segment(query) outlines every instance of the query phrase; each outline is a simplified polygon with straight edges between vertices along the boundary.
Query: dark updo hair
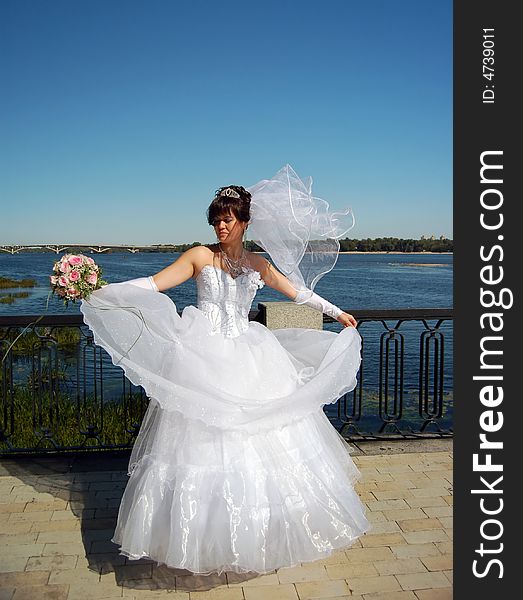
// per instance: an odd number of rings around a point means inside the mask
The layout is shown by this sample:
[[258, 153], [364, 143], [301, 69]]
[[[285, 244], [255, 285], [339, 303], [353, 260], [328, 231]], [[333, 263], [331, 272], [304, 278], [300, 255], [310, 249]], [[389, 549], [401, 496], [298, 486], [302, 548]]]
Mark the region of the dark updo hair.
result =
[[[207, 218], [209, 225], [213, 225], [214, 221], [219, 217], [232, 212], [237, 219], [247, 223], [250, 219], [250, 212], [251, 194], [244, 187], [235, 185], [230, 185], [216, 189], [215, 196], [207, 210]], [[241, 196], [238, 198], [219, 194], [228, 187], [237, 192]]]

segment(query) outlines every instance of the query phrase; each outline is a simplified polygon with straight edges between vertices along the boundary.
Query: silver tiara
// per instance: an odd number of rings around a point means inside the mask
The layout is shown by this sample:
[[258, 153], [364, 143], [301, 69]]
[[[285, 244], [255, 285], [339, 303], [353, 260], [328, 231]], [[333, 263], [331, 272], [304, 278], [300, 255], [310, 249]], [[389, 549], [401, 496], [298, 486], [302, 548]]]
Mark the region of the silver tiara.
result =
[[225, 196], [237, 198], [240, 198], [240, 193], [239, 195], [236, 191], [229, 187], [221, 191], [220, 196]]

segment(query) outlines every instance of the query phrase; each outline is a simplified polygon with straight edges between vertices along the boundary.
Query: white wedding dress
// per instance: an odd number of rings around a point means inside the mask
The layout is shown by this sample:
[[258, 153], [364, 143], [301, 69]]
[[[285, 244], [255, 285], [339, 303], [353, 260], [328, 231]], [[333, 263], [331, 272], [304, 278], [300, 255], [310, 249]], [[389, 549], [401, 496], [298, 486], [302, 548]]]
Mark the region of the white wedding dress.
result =
[[121, 503], [113, 540], [130, 559], [147, 557], [164, 564], [202, 574], [221, 573], [225, 571], [266, 573], [281, 567], [317, 560], [354, 543], [369, 527], [364, 507], [353, 487], [360, 474], [349, 453], [349, 445], [330, 423], [322, 408], [355, 387], [360, 360], [361, 339], [355, 328], [345, 328], [339, 333], [320, 330], [294, 328], [270, 330], [260, 323], [247, 320], [251, 304], [263, 281], [257, 271], [249, 270], [235, 278], [214, 265], [206, 265], [197, 277], [198, 306], [187, 306], [180, 316], [169, 296], [126, 283], [108, 284], [81, 302], [81, 312], [97, 343], [105, 349], [131, 382], [142, 386], [151, 400], [131, 455], [128, 481]]

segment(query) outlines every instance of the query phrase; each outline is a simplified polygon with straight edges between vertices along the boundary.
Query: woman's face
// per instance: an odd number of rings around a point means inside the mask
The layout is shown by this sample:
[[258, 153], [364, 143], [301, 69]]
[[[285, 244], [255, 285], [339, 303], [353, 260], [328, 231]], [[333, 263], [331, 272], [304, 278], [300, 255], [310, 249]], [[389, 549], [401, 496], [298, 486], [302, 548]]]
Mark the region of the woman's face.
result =
[[231, 211], [230, 213], [218, 216], [213, 223], [216, 235], [219, 242], [223, 242], [228, 244], [242, 240], [245, 227], [244, 223], [236, 218], [234, 214]]

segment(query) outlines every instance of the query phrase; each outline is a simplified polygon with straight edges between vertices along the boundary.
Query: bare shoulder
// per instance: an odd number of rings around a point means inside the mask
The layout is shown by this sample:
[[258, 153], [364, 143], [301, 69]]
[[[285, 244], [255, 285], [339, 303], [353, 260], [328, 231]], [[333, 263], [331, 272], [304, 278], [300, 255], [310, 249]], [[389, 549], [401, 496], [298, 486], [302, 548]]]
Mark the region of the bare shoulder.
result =
[[190, 262], [196, 266], [207, 263], [208, 262], [212, 262], [213, 254], [212, 245], [200, 245], [187, 249], [183, 254]]
[[216, 254], [215, 244], [208, 244], [200, 246], [195, 246], [186, 251], [186, 254], [191, 254], [188, 257], [191, 261], [195, 268], [195, 271], [198, 272], [205, 266], [203, 265], [213, 264], [214, 255]]

